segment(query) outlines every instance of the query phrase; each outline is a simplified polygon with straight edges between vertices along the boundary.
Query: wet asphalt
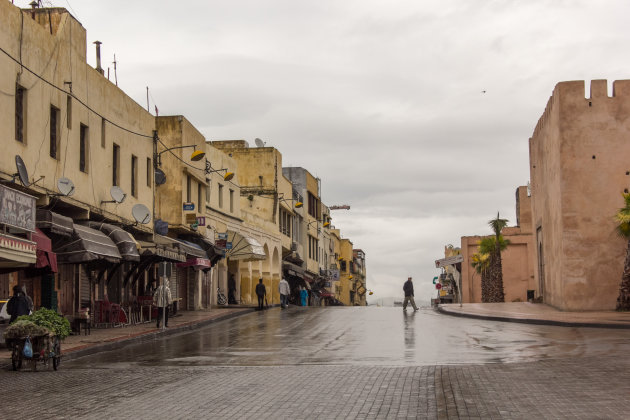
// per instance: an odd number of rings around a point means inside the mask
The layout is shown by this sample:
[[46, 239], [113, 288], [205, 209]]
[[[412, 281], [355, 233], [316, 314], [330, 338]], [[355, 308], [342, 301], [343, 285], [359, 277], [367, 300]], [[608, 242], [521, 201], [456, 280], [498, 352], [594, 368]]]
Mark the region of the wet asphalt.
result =
[[128, 346], [122, 349], [106, 352], [69, 362], [67, 368], [104, 367], [125, 364], [153, 366], [260, 366], [315, 365], [412, 366], [525, 362], [571, 357], [593, 357], [625, 355], [630, 347], [630, 331], [595, 328], [577, 328], [509, 323], [444, 316], [429, 308], [422, 308], [417, 312], [394, 307], [316, 308], [292, 307], [286, 311], [278, 308], [249, 314], [214, 324], [202, 329]]

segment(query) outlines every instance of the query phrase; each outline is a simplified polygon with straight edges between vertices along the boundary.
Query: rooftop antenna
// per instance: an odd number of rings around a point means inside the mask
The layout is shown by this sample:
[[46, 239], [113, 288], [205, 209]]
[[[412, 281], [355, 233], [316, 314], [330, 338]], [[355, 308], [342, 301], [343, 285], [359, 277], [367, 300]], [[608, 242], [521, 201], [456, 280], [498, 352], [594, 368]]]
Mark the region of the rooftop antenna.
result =
[[116, 72], [117, 67], [117, 63], [115, 53], [114, 55], [114, 59], [113, 63], [114, 69], [115, 82], [116, 86], [118, 86], [117, 79], [117, 70]]
[[265, 147], [266, 142], [264, 142], [259, 138], [255, 138], [255, 143], [257, 147]]

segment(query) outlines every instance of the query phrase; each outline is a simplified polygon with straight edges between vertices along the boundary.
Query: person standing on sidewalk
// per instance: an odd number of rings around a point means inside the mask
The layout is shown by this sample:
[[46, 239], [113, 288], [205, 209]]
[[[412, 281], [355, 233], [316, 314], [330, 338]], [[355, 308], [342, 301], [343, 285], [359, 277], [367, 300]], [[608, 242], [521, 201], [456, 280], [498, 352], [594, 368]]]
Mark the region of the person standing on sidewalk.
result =
[[279, 283], [279, 288], [281, 307], [282, 308], [284, 309], [288, 307], [288, 297], [290, 293], [290, 288], [289, 284], [285, 278], [282, 278], [280, 282]]
[[10, 316], [10, 320], [9, 323], [13, 323], [19, 316], [24, 315], [29, 315], [29, 303], [24, 294], [20, 286], [16, 285], [13, 288], [14, 295], [8, 300], [6, 307], [7, 312]]
[[157, 324], [157, 328], [160, 328], [160, 322], [164, 316], [164, 326], [168, 328], [168, 320], [169, 306], [172, 302], [171, 292], [169, 286], [169, 281], [166, 279], [164, 279], [164, 283], [157, 288], [153, 296], [153, 302], [158, 308]]
[[406, 311], [407, 303], [408, 305], [409, 301], [416, 312], [418, 309], [415, 303], [414, 298], [414, 292], [412, 280], [412, 277], [408, 277], [408, 279], [404, 284], [403, 289], [405, 296], [403, 304], [403, 310]]
[[266, 296], [266, 290], [262, 277], [261, 279], [260, 277], [259, 282], [256, 286], [255, 290], [258, 300], [258, 310], [263, 310], [264, 308], [264, 300]]

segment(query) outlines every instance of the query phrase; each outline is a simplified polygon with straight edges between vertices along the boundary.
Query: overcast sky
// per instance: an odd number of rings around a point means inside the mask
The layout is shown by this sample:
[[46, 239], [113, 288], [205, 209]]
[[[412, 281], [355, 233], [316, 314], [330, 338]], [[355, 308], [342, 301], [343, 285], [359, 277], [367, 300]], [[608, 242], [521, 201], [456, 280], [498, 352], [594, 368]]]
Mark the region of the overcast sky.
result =
[[[367, 254], [368, 288], [374, 291], [372, 302], [381, 297], [402, 296], [402, 284], [409, 274], [414, 278], [417, 301], [426, 304], [436, 294], [431, 279], [440, 272], [433, 266], [447, 244], [460, 245], [460, 236], [490, 233], [487, 223], [498, 212], [515, 225], [515, 189], [529, 181], [528, 140], [557, 81], [630, 78], [630, 24], [630, 1], [517, 0], [301, 1], [294, 0], [166, 1], [109, 1], [45, 0], [43, 4], [68, 8], [87, 30], [88, 62], [95, 66], [94, 40], [102, 41], [103, 67], [110, 66], [116, 54], [119, 87], [145, 107], [147, 85], [151, 92], [151, 112], [156, 104], [161, 115], [185, 115], [209, 140], [246, 139], [253, 147], [256, 136], [282, 152], [284, 166], [303, 166], [322, 180], [322, 199], [327, 205], [350, 204], [351, 210], [332, 211], [333, 225]], [[28, 0], [16, 0], [14, 4], [27, 7]]]

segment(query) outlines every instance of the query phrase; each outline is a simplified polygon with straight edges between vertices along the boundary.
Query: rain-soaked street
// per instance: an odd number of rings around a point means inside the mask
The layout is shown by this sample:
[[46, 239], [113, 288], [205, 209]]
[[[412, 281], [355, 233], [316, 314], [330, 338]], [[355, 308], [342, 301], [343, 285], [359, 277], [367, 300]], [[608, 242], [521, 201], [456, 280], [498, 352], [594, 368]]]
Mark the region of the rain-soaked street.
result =
[[24, 406], [29, 406], [26, 417], [53, 418], [355, 418], [621, 418], [630, 416], [630, 365], [627, 355], [630, 345], [630, 330], [560, 327], [486, 321], [446, 316], [429, 309], [403, 312], [400, 308], [294, 308], [284, 311], [277, 308], [233, 318], [192, 332], [130, 345], [124, 348], [62, 363], [59, 372], [0, 372], [4, 390], [3, 418], [25, 416]]

